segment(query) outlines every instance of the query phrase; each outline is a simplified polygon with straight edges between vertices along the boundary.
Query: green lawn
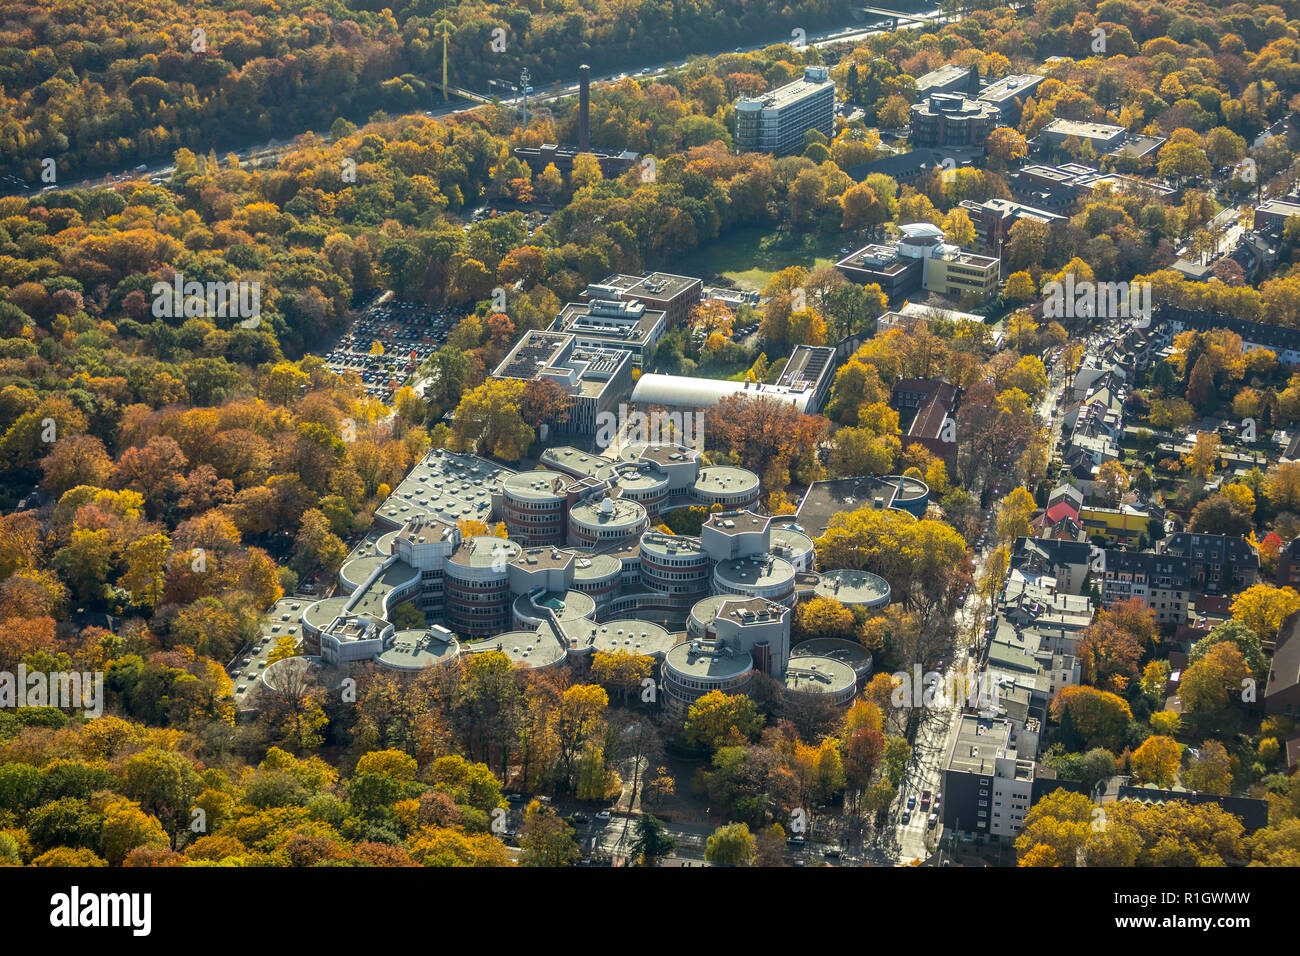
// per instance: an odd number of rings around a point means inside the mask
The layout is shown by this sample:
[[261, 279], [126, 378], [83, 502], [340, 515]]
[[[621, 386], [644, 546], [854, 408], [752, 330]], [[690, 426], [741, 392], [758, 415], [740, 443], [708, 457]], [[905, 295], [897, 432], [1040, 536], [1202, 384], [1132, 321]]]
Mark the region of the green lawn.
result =
[[785, 268], [798, 265], [810, 270], [822, 265], [832, 264], [838, 260], [842, 239], [839, 235], [810, 234], [794, 237], [792, 242], [782, 241], [786, 238], [774, 231], [758, 227], [748, 227], [730, 232], [692, 256], [689, 268], [684, 268], [686, 274], [706, 276], [720, 274], [734, 280], [739, 288], [761, 291], [775, 273]]

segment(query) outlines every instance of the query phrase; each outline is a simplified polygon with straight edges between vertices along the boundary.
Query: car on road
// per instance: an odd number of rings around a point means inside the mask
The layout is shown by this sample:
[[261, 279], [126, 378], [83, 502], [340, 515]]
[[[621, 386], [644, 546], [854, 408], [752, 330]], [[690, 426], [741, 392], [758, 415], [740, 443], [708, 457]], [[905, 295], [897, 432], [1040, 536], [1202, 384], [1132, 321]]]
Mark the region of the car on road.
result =
[[911, 809], [905, 809], [902, 814], [901, 821], [904, 826], [910, 823], [911, 815]]
[[641, 70], [641, 75], [647, 75], [651, 74], [652, 70], [649, 66]]
[[916, 795], [910, 795], [907, 799], [906, 803], [906, 807], [909, 811], [914, 808], [916, 803]]
[[596, 813], [595, 818], [596, 821], [602, 823], [608, 823], [612, 818], [612, 813], [607, 810], [603, 810]]
[[929, 808], [932, 796], [930, 789], [926, 789], [922, 792], [920, 804], [923, 811]]
[[928, 822], [927, 827], [931, 829], [936, 826], [938, 817], [937, 813], [931, 813], [928, 818]]
[[829, 859], [839, 859], [842, 854], [840, 850], [835, 848], [829, 848], [823, 851], [823, 857]]
[[586, 814], [582, 812], [576, 812], [572, 814], [571, 819], [575, 824], [584, 824], [589, 823], [591, 818]]
[[246, 684], [242, 684], [237, 687], [237, 693], [241, 693], [241, 694], [246, 692], [248, 688]]
[[800, 835], [793, 835], [787, 838], [787, 845], [793, 848], [802, 849], [805, 845], [805, 838]]

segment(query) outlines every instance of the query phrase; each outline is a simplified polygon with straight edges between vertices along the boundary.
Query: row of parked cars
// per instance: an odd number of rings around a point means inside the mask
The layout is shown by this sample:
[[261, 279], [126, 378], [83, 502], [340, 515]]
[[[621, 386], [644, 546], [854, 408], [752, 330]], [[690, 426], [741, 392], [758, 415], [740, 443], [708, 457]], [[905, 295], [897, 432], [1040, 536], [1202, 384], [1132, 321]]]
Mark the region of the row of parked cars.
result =
[[[446, 342], [447, 335], [457, 319], [450, 311], [436, 309], [413, 303], [391, 301], [370, 307], [325, 357], [327, 367], [341, 376], [354, 372], [360, 379], [367, 393], [387, 403], [413, 371]], [[370, 354], [376, 340], [383, 346], [383, 355]]]
[[[930, 789], [923, 789], [920, 800], [920, 811], [924, 814], [928, 812], [927, 829], [933, 829], [937, 825], [942, 793], [933, 797]], [[917, 806], [917, 796], [913, 794], [908, 796], [900, 821], [905, 825], [910, 823], [913, 812]]]

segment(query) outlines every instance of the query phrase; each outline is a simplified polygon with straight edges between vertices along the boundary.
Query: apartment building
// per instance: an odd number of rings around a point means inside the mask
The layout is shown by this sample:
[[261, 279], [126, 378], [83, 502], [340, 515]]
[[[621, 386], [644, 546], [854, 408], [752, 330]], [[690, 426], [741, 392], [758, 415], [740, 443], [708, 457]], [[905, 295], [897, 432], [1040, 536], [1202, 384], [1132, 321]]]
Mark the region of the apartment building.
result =
[[1257, 551], [1244, 537], [1186, 532], [1177, 532], [1159, 544], [1160, 553], [1187, 558], [1192, 589], [1204, 595], [1221, 596], [1233, 595], [1259, 582], [1259, 559]]

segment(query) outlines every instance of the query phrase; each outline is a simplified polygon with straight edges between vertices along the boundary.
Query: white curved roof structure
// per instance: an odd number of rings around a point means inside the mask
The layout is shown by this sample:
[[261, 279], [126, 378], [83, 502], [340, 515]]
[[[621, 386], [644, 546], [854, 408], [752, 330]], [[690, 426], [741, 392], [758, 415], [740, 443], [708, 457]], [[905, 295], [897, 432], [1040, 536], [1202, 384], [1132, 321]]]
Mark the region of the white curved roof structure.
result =
[[805, 412], [815, 393], [811, 387], [797, 391], [785, 386], [730, 381], [693, 377], [648, 373], [642, 375], [634, 387], [631, 398], [632, 402], [642, 406], [657, 405], [697, 408], [712, 407], [728, 396], [739, 394], [747, 394], [754, 397], [768, 397], [793, 404], [801, 412]]
[[907, 238], [936, 238], [941, 239], [945, 237], [945, 232], [939, 227], [927, 222], [899, 225], [900, 232]]

